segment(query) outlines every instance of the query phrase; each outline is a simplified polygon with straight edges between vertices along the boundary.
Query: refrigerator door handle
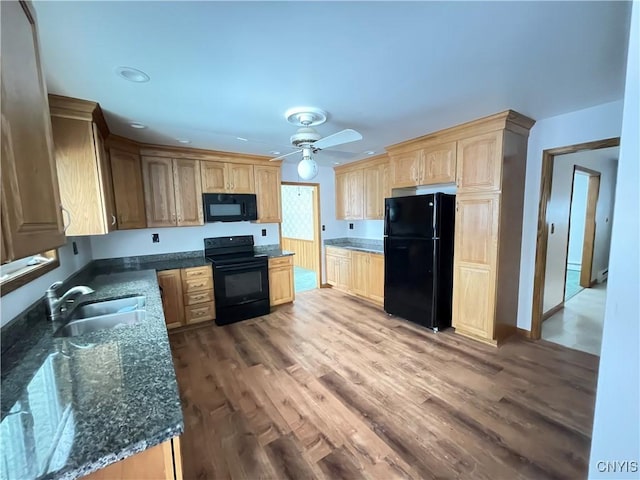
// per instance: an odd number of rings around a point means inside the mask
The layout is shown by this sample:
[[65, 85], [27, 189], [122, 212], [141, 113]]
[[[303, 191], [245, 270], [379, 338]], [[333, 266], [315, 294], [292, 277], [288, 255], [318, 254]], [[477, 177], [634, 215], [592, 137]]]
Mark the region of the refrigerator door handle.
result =
[[439, 237], [432, 237], [432, 240], [438, 240], [441, 238]]

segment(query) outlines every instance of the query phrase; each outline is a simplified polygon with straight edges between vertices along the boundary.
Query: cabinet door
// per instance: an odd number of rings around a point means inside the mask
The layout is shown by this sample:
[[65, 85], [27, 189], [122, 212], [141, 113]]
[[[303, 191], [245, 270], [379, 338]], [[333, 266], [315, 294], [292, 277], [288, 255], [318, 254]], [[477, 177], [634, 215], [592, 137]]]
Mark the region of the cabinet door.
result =
[[118, 229], [122, 230], [126, 229], [145, 228], [146, 224], [145, 204], [140, 157], [133, 153], [110, 149], [110, 157], [111, 169], [114, 191], [114, 196]]
[[367, 290], [369, 298], [376, 302], [381, 304], [384, 303], [384, 256], [380, 254], [369, 254], [369, 262], [368, 283]]
[[338, 286], [338, 262], [339, 258], [329, 254], [326, 254], [326, 277], [327, 283], [333, 286]]
[[218, 162], [202, 161], [201, 164], [202, 186], [202, 193], [219, 193], [228, 191], [226, 176], [226, 163]]
[[[227, 163], [227, 177], [230, 184], [230, 191], [237, 193], [255, 193], [256, 189], [254, 179], [254, 165]], [[269, 167], [272, 168], [280, 168], [278, 167]]]
[[347, 214], [346, 219], [364, 219], [364, 191], [363, 170], [357, 170], [348, 173], [347, 175], [348, 189], [347, 187], [348, 195]]
[[152, 157], [144, 156], [142, 159], [142, 166], [145, 200], [146, 215], [148, 227], [155, 227], [176, 226], [177, 222], [176, 217], [176, 208], [175, 191], [173, 171], [173, 163], [171, 159], [163, 157]]
[[369, 254], [367, 253], [353, 251], [351, 258], [352, 273], [350, 285], [351, 286], [350, 290], [358, 295], [367, 296], [367, 288], [369, 281], [368, 279], [369, 275]]
[[457, 181], [458, 193], [469, 193], [487, 191], [499, 191], [501, 187], [502, 147], [503, 131], [498, 131], [458, 141], [457, 148]]
[[161, 271], [157, 274], [161, 295], [166, 325], [168, 329], [178, 327], [184, 324], [184, 309], [182, 289], [181, 273], [180, 269]]
[[424, 165], [421, 176], [421, 184], [425, 185], [430, 184], [439, 184], [455, 182], [456, 170], [456, 141], [433, 148], [425, 149], [423, 153], [424, 157]]
[[262, 166], [251, 167], [255, 170], [255, 191], [257, 199], [258, 219], [258, 223], [279, 223], [282, 221], [281, 204], [281, 176], [280, 167]]
[[458, 195], [456, 200], [455, 239], [454, 257], [453, 326], [460, 330], [489, 340], [493, 338], [495, 299], [495, 288], [499, 209], [499, 194], [476, 194], [474, 195]]
[[201, 184], [200, 161], [187, 159], [173, 159], [173, 167], [177, 223], [178, 226], [189, 226], [204, 225], [203, 204]]
[[423, 150], [416, 150], [390, 156], [391, 168], [391, 188], [397, 188], [415, 186], [419, 184], [423, 161]]
[[364, 219], [383, 219], [384, 201], [382, 180], [383, 170], [379, 165], [363, 169], [363, 176], [364, 186], [363, 190], [364, 200]]
[[349, 258], [339, 258], [337, 268], [337, 278], [338, 276], [337, 285], [338, 287], [345, 290], [351, 290], [352, 280], [352, 269], [351, 264], [352, 260]]
[[335, 173], [336, 209], [336, 219], [343, 220], [347, 218], [348, 208], [348, 192], [347, 173]]
[[110, 161], [104, 145], [104, 140], [96, 124], [92, 123], [93, 136], [94, 140], [94, 147], [97, 158], [97, 164], [99, 179], [101, 187], [102, 197], [103, 216], [105, 221], [106, 232], [110, 232], [116, 229], [117, 225], [115, 203], [113, 182]]
[[2, 86], [1, 101], [1, 118], [2, 226], [7, 252], [2, 253], [3, 258], [18, 259], [63, 245], [65, 241], [49, 111], [46, 88], [40, 63], [35, 17], [26, 11], [33, 7], [16, 2], [0, 2], [1, 14], [1, 51], [0, 82]]
[[294, 300], [294, 284], [293, 269], [292, 265], [287, 267], [278, 267], [269, 269], [269, 283], [270, 305], [273, 306], [293, 302]]

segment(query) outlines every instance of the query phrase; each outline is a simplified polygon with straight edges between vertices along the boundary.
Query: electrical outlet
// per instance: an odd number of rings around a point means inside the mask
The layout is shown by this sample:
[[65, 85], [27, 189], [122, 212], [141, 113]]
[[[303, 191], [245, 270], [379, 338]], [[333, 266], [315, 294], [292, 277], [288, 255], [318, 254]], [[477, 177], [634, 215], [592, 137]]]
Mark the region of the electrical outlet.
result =
[[160, 242], [159, 238], [159, 234], [157, 233], [153, 233], [152, 236], [152, 242], [154, 243], [158, 243]]
[[352, 230], [354, 229], [354, 224], [352, 223], [349, 224], [349, 229]]
[[266, 237], [267, 235], [267, 231], [266, 229], [262, 229], [261, 232], [263, 237]]
[[78, 255], [78, 250], [77, 245], [75, 241], [73, 241], [72, 244], [73, 251], [74, 255]]
[[326, 226], [324, 225], [322, 225], [322, 231], [325, 231], [326, 230]]

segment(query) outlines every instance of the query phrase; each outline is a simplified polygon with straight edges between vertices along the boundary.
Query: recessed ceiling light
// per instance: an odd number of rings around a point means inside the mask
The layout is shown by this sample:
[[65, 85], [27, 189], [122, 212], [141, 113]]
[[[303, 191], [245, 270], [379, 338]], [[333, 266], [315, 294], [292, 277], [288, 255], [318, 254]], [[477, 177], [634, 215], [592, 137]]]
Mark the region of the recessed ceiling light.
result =
[[268, 152], [271, 154], [274, 155], [278, 155], [282, 152], [274, 150], [273, 150]]
[[177, 139], [178, 142], [182, 144], [190, 144], [191, 142], [191, 140], [187, 139]]
[[241, 137], [237, 137], [236, 136], [237, 140], [245, 142], [248, 142], [248, 139]]
[[138, 122], [133, 122], [129, 124], [132, 128], [139, 129], [143, 129], [147, 128], [147, 126]]
[[369, 150], [369, 151], [362, 152], [368, 155], [373, 155], [377, 152], [373, 151]]
[[121, 66], [116, 69], [116, 72], [118, 75], [126, 80], [137, 83], [141, 83], [148, 82], [150, 78], [146, 73], [141, 71], [134, 68]]
[[342, 163], [340, 162], [336, 162], [338, 161], [332, 163], [335, 165], [339, 165]]

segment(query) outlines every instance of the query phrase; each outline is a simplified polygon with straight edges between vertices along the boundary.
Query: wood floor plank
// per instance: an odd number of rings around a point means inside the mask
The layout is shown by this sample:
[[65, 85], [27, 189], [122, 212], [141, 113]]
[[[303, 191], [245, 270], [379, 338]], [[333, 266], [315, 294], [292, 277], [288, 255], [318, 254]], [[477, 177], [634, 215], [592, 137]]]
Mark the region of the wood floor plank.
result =
[[455, 334], [451, 329], [436, 334], [398, 318], [388, 316], [380, 307], [331, 289], [319, 289], [298, 295], [295, 304], [282, 306], [269, 315], [223, 327], [210, 324], [169, 335], [186, 423], [182, 444], [184, 478], [213, 479], [400, 478], [529, 479], [586, 477], [591, 439], [598, 361], [597, 357], [545, 342], [516, 339], [497, 349]]

